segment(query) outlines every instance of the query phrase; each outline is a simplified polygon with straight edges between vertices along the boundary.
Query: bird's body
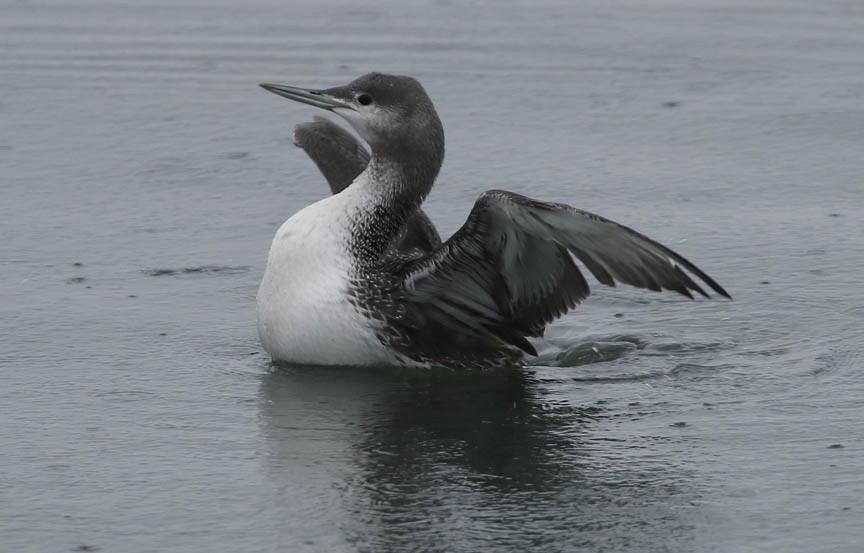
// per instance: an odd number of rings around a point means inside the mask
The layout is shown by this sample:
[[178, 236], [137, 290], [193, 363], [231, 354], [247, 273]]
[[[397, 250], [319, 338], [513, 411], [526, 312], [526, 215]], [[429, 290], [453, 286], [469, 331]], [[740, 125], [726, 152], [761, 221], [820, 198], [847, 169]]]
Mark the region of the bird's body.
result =
[[310, 154], [330, 184], [334, 194], [300, 211], [283, 224], [274, 238], [258, 297], [258, 326], [262, 344], [274, 360], [311, 364], [366, 365], [374, 364], [439, 365], [455, 367], [511, 365], [520, 363], [524, 352], [537, 355], [527, 337], [541, 337], [547, 324], [584, 300], [591, 290], [572, 258], [578, 258], [603, 284], [612, 285], [617, 281], [655, 290], [670, 289], [691, 297], [690, 290], [708, 296], [684, 269], [725, 297], [725, 290], [682, 256], [634, 231], [603, 218], [565, 205], [542, 202], [504, 191], [490, 190], [479, 197], [464, 226], [444, 244], [419, 207], [431, 188], [444, 157], [443, 130], [428, 95], [414, 79], [372, 73], [342, 87], [317, 92], [280, 85], [261, 85], [280, 95], [332, 111], [344, 117], [372, 147], [371, 158], [352, 137], [331, 123], [317, 121], [298, 126], [294, 141]]
[[368, 318], [349, 301], [348, 292], [356, 275], [352, 269], [355, 261], [348, 248], [352, 218], [358, 208], [358, 186], [319, 201], [297, 212], [280, 227], [272, 243], [264, 276], [257, 296], [258, 330], [263, 346], [273, 358], [303, 363], [348, 365], [390, 363], [394, 360], [377, 338]]

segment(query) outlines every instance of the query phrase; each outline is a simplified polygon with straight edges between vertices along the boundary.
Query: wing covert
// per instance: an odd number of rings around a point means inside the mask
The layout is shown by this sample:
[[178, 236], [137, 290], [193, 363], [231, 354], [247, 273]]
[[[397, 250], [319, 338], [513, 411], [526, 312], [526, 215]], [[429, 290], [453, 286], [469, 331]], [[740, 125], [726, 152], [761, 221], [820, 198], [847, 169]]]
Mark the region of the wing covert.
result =
[[404, 267], [403, 284], [409, 301], [421, 310], [445, 305], [452, 324], [462, 325], [474, 332], [484, 332], [533, 354], [537, 354], [524, 336], [542, 336], [545, 325], [581, 303], [590, 293], [589, 285], [573, 261], [573, 255], [602, 283], [613, 286], [618, 282], [654, 290], [673, 290], [692, 298], [692, 291], [708, 296], [689, 272], [721, 296], [731, 297], [722, 287], [680, 254], [629, 228], [594, 214], [563, 204], [543, 202], [505, 191], [493, 190], [480, 195], [465, 224], [446, 242], [428, 256]]

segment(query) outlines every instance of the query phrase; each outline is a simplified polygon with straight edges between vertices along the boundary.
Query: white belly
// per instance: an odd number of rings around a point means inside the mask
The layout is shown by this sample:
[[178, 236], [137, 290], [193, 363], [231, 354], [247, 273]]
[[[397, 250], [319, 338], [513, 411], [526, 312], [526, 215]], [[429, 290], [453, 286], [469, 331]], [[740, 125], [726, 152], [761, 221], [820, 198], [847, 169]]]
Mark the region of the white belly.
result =
[[336, 195], [324, 199], [298, 212], [281, 226], [272, 243], [264, 276], [257, 297], [258, 329], [262, 345], [274, 360], [323, 365], [361, 365], [393, 362], [392, 357], [376, 337], [370, 320], [362, 315], [349, 303], [347, 293], [352, 262], [345, 246], [350, 226], [342, 195]]

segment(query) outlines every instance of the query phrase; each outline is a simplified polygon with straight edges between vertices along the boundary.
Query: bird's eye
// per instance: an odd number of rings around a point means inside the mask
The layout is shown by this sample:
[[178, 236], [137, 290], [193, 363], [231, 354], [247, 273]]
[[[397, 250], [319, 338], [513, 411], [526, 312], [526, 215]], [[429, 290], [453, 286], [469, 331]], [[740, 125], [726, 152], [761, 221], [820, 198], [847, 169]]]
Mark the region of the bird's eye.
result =
[[362, 94], [357, 97], [357, 101], [362, 105], [367, 106], [365, 105], [370, 105], [373, 101], [371, 96], [368, 94]]

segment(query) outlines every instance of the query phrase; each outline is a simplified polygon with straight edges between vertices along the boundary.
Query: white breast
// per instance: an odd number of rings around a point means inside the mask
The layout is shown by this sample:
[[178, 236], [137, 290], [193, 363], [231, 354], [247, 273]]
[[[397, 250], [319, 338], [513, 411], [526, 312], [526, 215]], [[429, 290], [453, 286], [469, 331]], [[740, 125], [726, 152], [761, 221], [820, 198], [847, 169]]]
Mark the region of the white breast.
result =
[[352, 225], [351, 220], [357, 206], [356, 191], [351, 191], [352, 186], [343, 193], [326, 198], [305, 208], [288, 219], [279, 229], [272, 243], [264, 276], [257, 296], [258, 330], [262, 345], [274, 360], [326, 365], [334, 364], [349, 365], [388, 363], [394, 360], [375, 335], [371, 321], [360, 313], [349, 303], [347, 293], [353, 260], [347, 248]]

